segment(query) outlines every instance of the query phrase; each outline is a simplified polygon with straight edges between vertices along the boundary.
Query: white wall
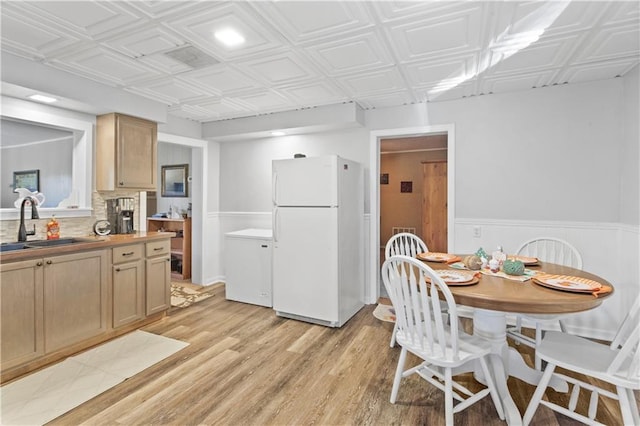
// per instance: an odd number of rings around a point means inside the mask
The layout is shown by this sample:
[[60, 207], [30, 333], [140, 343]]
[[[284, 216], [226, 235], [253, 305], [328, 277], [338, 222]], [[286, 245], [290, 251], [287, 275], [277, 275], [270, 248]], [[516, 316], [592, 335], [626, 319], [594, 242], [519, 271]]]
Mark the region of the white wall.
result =
[[159, 142], [157, 152], [157, 174], [158, 178], [156, 194], [157, 198], [157, 212], [162, 213], [168, 213], [170, 208], [177, 209], [179, 213], [186, 212], [192, 197], [193, 189], [191, 182], [189, 182], [189, 186], [188, 197], [163, 197], [161, 189], [161, 166], [187, 164], [189, 165], [189, 176], [192, 176], [191, 152], [192, 150], [190, 146], [181, 145]]
[[360, 128], [323, 133], [267, 138], [246, 141], [222, 143], [220, 151], [220, 210], [226, 212], [271, 212], [271, 175], [272, 159], [292, 158], [297, 153], [302, 153], [308, 156], [314, 156], [330, 154], [337, 154], [344, 158], [359, 162], [366, 166], [369, 160], [368, 149], [368, 130]]
[[[622, 78], [593, 83], [559, 86], [499, 95], [491, 95], [460, 100], [425, 104], [392, 110], [369, 110], [367, 124], [372, 129], [384, 129], [420, 125], [455, 124], [456, 140], [456, 217], [472, 217], [514, 219], [619, 221], [619, 199], [618, 186], [622, 131], [622, 103], [623, 85]], [[597, 193], [597, 202], [592, 198]]]
[[624, 106], [623, 144], [620, 161], [621, 178], [620, 187], [621, 201], [620, 214], [620, 222], [637, 226], [640, 222], [640, 204], [637, 197], [640, 192], [640, 174], [638, 165], [640, 157], [640, 76], [640, 66], [637, 66], [623, 78]]
[[[454, 250], [458, 252], [475, 251], [480, 245], [490, 249], [498, 244], [514, 249], [523, 239], [542, 234], [567, 238], [578, 246], [585, 259], [585, 269], [604, 277], [614, 284], [617, 292], [598, 309], [578, 316], [570, 324], [571, 330], [589, 335], [606, 338], [624, 314], [630, 300], [638, 293], [638, 222], [628, 219], [629, 226], [621, 223], [622, 209], [638, 205], [639, 191], [621, 193], [621, 182], [637, 177], [638, 161], [637, 150], [637, 129], [629, 118], [638, 111], [637, 99], [624, 94], [634, 82], [622, 79], [553, 87], [514, 93], [366, 111], [367, 128], [337, 132], [222, 143], [220, 153], [220, 223], [222, 231], [270, 223], [270, 160], [276, 158], [289, 157], [298, 152], [314, 155], [333, 152], [369, 165], [377, 160], [369, 157], [369, 131], [374, 130], [453, 124], [455, 128], [455, 203]], [[474, 240], [471, 228], [477, 225], [482, 226], [482, 237]], [[620, 160], [631, 156], [622, 169]], [[369, 189], [364, 192], [368, 203]]]

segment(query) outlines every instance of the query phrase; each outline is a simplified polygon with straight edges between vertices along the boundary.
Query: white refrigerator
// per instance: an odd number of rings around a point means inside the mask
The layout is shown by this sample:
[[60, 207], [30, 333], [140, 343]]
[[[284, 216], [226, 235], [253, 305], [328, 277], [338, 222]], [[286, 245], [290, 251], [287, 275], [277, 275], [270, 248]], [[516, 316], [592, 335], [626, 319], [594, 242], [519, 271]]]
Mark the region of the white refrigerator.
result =
[[333, 327], [340, 327], [364, 306], [363, 226], [364, 206], [363, 171], [359, 164], [333, 155], [328, 156], [275, 160], [272, 164], [273, 233], [273, 305], [276, 315]]

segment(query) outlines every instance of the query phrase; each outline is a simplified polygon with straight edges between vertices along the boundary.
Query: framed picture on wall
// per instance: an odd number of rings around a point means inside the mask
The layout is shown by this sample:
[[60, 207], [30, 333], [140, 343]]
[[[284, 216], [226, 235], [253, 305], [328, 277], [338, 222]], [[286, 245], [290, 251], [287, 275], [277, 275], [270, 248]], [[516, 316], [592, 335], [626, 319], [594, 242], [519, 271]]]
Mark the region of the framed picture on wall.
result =
[[380, 175], [380, 183], [381, 185], [385, 185], [389, 183], [389, 174], [387, 173], [385, 173]]
[[33, 192], [39, 192], [39, 170], [28, 170], [24, 171], [13, 171], [13, 188], [25, 188]]
[[402, 181], [401, 184], [401, 193], [412, 193], [412, 181]]

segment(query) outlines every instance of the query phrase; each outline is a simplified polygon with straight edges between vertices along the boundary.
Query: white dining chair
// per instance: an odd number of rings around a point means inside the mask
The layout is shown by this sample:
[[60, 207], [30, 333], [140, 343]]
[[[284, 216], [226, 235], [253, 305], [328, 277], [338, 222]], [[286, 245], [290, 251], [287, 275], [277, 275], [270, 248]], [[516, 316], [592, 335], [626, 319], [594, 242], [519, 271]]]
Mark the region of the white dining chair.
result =
[[[518, 255], [538, 258], [540, 261], [553, 263], [571, 267], [577, 269], [582, 269], [582, 258], [578, 250], [568, 242], [558, 238], [548, 237], [539, 237], [527, 241], [520, 246], [516, 253]], [[507, 335], [519, 343], [535, 348], [540, 344], [544, 329], [554, 325], [559, 325], [561, 331], [566, 332], [566, 327], [562, 321], [563, 315], [545, 315], [521, 314], [516, 316], [516, 325], [507, 327]], [[522, 333], [522, 320], [523, 318], [533, 322], [535, 325], [535, 338], [531, 338]], [[542, 370], [542, 364], [540, 359], [536, 353], [534, 361], [535, 369]]]
[[[634, 391], [640, 389], [640, 355], [639, 351], [640, 333], [640, 298], [639, 296], [619, 329], [614, 339], [610, 345], [595, 342], [584, 338], [555, 331], [547, 332], [537, 349], [537, 353], [547, 364], [541, 379], [524, 414], [523, 422], [525, 426], [530, 423], [539, 405], [544, 405], [571, 418], [590, 425], [601, 424], [595, 421], [600, 395], [619, 401], [622, 417], [622, 425], [640, 425], [640, 417]], [[572, 384], [571, 395], [567, 407], [541, 399], [553, 375]], [[556, 372], [557, 366], [613, 385], [617, 391], [613, 392], [593, 384]], [[579, 395], [582, 388], [591, 392], [588, 411], [586, 416], [575, 411]]]
[[[383, 263], [382, 270], [383, 281], [396, 313], [397, 332], [396, 339], [401, 348], [392, 388], [390, 402], [395, 404], [402, 379], [415, 373], [445, 393], [445, 425], [453, 425], [453, 416], [489, 394], [500, 418], [504, 420], [504, 411], [491, 375], [488, 368], [487, 359], [491, 352], [490, 343], [486, 340], [464, 333], [458, 326], [456, 303], [447, 285], [429, 266], [418, 260], [408, 256], [392, 256]], [[471, 362], [478, 362], [483, 372], [487, 387], [475, 393], [453, 380], [452, 369]], [[422, 362], [408, 369], [404, 369], [408, 351], [420, 358]], [[448, 305], [447, 314], [450, 318], [448, 326], [441, 312], [440, 299]], [[454, 407], [454, 399], [458, 402]]]
[[[404, 232], [393, 235], [387, 242], [385, 248], [385, 260], [395, 255], [405, 255], [411, 257], [415, 257], [420, 253], [428, 252], [428, 248], [425, 242], [416, 235], [411, 233]], [[394, 326], [390, 342], [390, 347], [395, 347], [395, 338], [397, 327], [394, 323]]]

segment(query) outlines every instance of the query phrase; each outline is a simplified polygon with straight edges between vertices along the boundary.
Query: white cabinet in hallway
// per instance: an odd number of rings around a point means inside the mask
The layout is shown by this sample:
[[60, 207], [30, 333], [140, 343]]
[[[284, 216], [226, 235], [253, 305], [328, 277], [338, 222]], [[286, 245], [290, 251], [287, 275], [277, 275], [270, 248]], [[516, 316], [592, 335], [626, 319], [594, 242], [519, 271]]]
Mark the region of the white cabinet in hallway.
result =
[[272, 257], [272, 231], [268, 229], [247, 229], [231, 232], [225, 234], [225, 259], [226, 281], [226, 299], [231, 300], [265, 306], [272, 307], [272, 271], [271, 267]]

